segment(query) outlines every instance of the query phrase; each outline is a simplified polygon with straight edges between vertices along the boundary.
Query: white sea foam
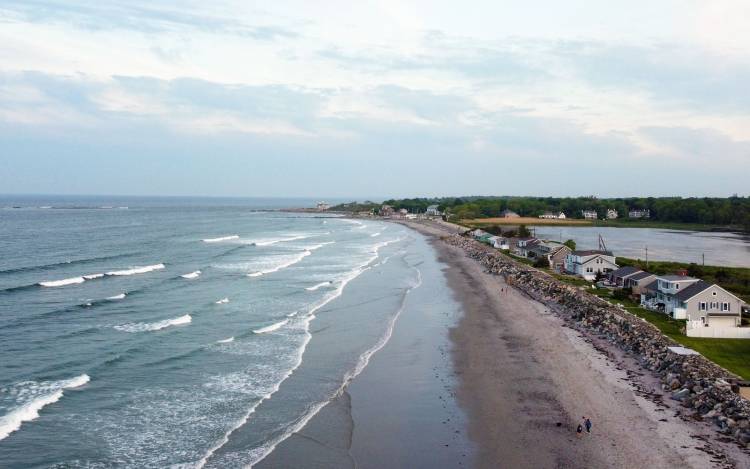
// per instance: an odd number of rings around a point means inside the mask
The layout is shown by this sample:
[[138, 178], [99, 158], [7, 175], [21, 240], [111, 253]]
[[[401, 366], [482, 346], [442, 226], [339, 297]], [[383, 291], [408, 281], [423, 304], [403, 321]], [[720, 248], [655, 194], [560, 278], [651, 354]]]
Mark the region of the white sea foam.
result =
[[52, 281], [47, 281], [39, 282], [39, 285], [45, 287], [57, 287], [75, 284], [79, 284], [85, 282], [85, 278], [82, 276], [74, 277], [60, 280]]
[[217, 343], [230, 343], [234, 341], [234, 337], [228, 337], [230, 338], [219, 340], [218, 339]]
[[21, 390], [13, 389], [3, 389], [2, 391], [14, 394], [23, 400], [24, 396], [30, 396], [23, 404], [13, 409], [5, 415], [0, 417], [0, 440], [4, 439], [12, 433], [20, 429], [23, 422], [32, 421], [39, 417], [39, 412], [43, 407], [56, 402], [62, 397], [64, 389], [70, 389], [82, 386], [90, 381], [90, 377], [84, 374], [71, 379], [53, 382], [44, 382], [40, 383], [30, 382], [20, 383], [24, 386]]
[[225, 236], [221, 237], [204, 239], [202, 241], [206, 243], [214, 243], [231, 240], [239, 239], [239, 235], [228, 235], [230, 236]]
[[289, 237], [277, 238], [263, 240], [257, 241], [251, 243], [257, 246], [268, 246], [283, 242], [287, 242], [306, 239], [311, 237], [315, 235], [305, 234], [307, 235], [297, 235]]
[[189, 279], [194, 279], [198, 278], [201, 274], [202, 272], [199, 270], [192, 272], [187, 274], [181, 275], [182, 278]]
[[157, 331], [171, 326], [182, 325], [191, 323], [192, 317], [188, 314], [178, 317], [150, 323], [132, 323], [114, 326], [115, 329], [125, 332], [134, 333], [140, 332]]
[[369, 236], [373, 237], [377, 237], [381, 235], [381, 233], [379, 232], [375, 233], [374, 233]]
[[215, 304], [224, 304], [229, 303], [229, 299], [228, 298], [224, 298], [215, 302]]
[[328, 241], [330, 242], [325, 242], [313, 245], [306, 248], [308, 250], [316, 250], [322, 247], [328, 245], [333, 244], [336, 242], [334, 241]]
[[246, 275], [252, 277], [256, 277], [276, 272], [283, 269], [291, 266], [301, 261], [306, 257], [313, 253], [309, 250], [305, 250], [305, 251], [273, 267], [255, 272]]
[[[244, 415], [233, 424], [219, 441], [212, 447], [205, 454], [196, 464], [196, 469], [203, 468], [217, 450], [224, 446], [229, 440], [231, 434], [239, 428], [246, 424], [250, 417], [261, 403], [270, 398], [279, 390], [282, 383], [301, 365], [303, 355], [312, 336], [309, 331], [310, 324], [315, 318], [314, 312], [318, 310], [342, 294], [345, 287], [349, 282], [370, 268], [369, 266], [377, 257], [377, 253], [379, 249], [389, 244], [400, 240], [400, 238], [379, 244], [373, 247], [374, 256], [364, 263], [354, 269], [341, 280], [337, 288], [330, 293], [322, 300], [310, 308], [307, 315], [300, 320], [304, 321], [305, 333], [305, 339], [298, 351], [295, 364], [275, 385], [272, 390], [263, 396], [260, 400], [250, 407]], [[266, 457], [278, 444], [303, 427], [319, 410], [325, 406], [327, 402], [321, 402], [310, 410], [290, 431], [285, 433], [273, 441], [255, 450], [256, 455], [248, 466], [251, 466]]]
[[107, 272], [106, 275], [111, 276], [127, 276], [146, 273], [157, 270], [165, 269], [165, 264], [160, 263], [160, 264], [151, 265], [142, 267], [138, 267], [130, 269], [115, 271]]
[[125, 298], [126, 297], [126, 293], [123, 293], [109, 297], [105, 298], [108, 300], [120, 300]]
[[306, 287], [305, 290], [310, 291], [315, 291], [319, 289], [320, 288], [331, 285], [333, 283], [330, 281], [325, 281], [327, 282], [322, 282], [316, 285], [310, 287]]
[[257, 334], [261, 334], [274, 331], [279, 329], [285, 325], [289, 322], [289, 319], [284, 319], [286, 320], [283, 320], [273, 324], [259, 329], [253, 330], [253, 333]]
[[100, 278], [104, 277], [104, 274], [102, 273], [99, 273], [95, 274], [91, 274], [82, 276], [87, 280], [91, 280]]

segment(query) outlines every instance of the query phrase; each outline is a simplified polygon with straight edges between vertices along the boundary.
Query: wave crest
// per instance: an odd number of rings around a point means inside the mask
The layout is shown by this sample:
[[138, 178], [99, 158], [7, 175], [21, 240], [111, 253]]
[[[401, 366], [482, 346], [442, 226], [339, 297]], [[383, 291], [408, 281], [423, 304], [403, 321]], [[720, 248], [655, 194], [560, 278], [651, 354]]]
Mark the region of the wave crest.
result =
[[163, 329], [171, 326], [182, 325], [191, 323], [192, 319], [191, 314], [185, 314], [185, 315], [178, 317], [150, 323], [132, 323], [114, 326], [114, 329], [131, 333], [155, 331]]

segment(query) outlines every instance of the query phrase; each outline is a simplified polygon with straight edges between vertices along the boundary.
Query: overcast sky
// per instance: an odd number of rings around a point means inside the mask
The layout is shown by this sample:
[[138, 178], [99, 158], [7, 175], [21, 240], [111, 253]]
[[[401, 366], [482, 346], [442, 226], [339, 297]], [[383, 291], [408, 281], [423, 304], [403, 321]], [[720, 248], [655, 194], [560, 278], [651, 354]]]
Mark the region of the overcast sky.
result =
[[478, 194], [529, 195], [750, 195], [750, 2], [745, 0], [613, 1], [553, 0], [436, 2], [432, 1], [140, 1], [0, 0], [0, 193], [357, 197]]

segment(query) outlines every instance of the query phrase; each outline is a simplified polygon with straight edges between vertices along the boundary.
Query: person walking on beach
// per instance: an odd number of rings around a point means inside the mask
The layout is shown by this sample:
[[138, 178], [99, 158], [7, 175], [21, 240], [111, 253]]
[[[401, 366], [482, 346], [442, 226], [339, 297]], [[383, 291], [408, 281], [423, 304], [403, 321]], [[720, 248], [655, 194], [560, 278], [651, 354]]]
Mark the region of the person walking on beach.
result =
[[590, 419], [584, 416], [584, 423], [587, 433], [591, 433], [592, 423]]

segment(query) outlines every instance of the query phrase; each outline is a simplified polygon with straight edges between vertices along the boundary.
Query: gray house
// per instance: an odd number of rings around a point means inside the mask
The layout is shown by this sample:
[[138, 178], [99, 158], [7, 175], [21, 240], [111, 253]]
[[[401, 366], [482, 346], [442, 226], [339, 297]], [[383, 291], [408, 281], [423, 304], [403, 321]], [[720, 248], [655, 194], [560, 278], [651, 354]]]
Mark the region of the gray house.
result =
[[675, 298], [679, 302], [679, 306], [684, 312], [687, 321], [686, 330], [688, 336], [704, 337], [750, 338], [750, 328], [741, 328], [741, 312], [744, 301], [717, 285], [708, 283], [701, 280], [676, 293]]
[[649, 272], [643, 271], [634, 274], [627, 277], [624, 281], [623, 288], [631, 288], [632, 292], [636, 295], [640, 295], [646, 286], [657, 279], [656, 275]]

